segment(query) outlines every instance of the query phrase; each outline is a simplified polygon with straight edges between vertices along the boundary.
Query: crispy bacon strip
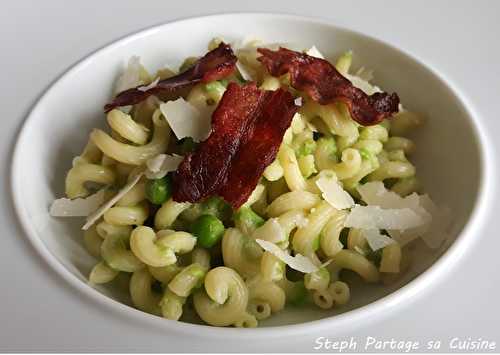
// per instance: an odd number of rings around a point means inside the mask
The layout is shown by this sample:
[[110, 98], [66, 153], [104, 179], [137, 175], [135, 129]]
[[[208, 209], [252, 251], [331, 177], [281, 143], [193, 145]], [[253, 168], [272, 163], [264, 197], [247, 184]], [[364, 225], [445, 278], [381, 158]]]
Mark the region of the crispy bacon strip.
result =
[[298, 108], [294, 103], [294, 98], [290, 93], [280, 89], [273, 92], [259, 90], [254, 83], [240, 86], [232, 82], [228, 87], [212, 117], [212, 131], [208, 139], [201, 143], [196, 151], [187, 155], [173, 176], [174, 190], [173, 197], [175, 201], [182, 202], [186, 201], [197, 202], [211, 195], [218, 195], [223, 197], [233, 208], [237, 208], [246, 201], [256, 185], [265, 168], [274, 160], [285, 131], [289, 126], [292, 118]]
[[172, 93], [189, 86], [201, 82], [208, 82], [226, 77], [233, 73], [237, 59], [229, 45], [221, 43], [217, 48], [209, 52], [197, 61], [187, 70], [175, 76], [159, 81], [157, 85], [149, 90], [143, 91], [138, 89], [140, 86], [126, 90], [120, 93], [109, 103], [105, 105], [104, 109], [105, 113], [117, 107], [136, 104], [146, 99], [150, 96], [166, 93]]
[[219, 104], [212, 116], [212, 122], [211, 133], [207, 139], [201, 143], [196, 151], [187, 155], [179, 166], [173, 177], [174, 187], [174, 200], [181, 202], [182, 201], [196, 202], [214, 193], [226, 180], [229, 167], [240, 146], [240, 142], [259, 107], [263, 94], [255, 85], [240, 86], [234, 83], [230, 83]]
[[253, 128], [247, 135], [232, 163], [226, 184], [219, 191], [219, 195], [222, 197], [235, 208], [241, 206], [249, 197], [256, 186], [266, 167], [274, 161], [286, 130], [290, 125], [292, 119], [298, 108], [294, 103], [294, 97], [287, 91], [281, 89], [274, 91], [267, 91], [265, 101], [262, 106], [262, 110], [255, 122]]
[[360, 124], [365, 126], [377, 124], [387, 117], [398, 112], [399, 98], [397, 94], [375, 93], [369, 96], [355, 86], [338, 72], [335, 67], [326, 60], [314, 57], [284, 48], [274, 51], [264, 48], [257, 48], [261, 55], [258, 59], [267, 69], [272, 76], [280, 76], [290, 72], [291, 85], [296, 89], [304, 91], [314, 100], [323, 105], [329, 104], [339, 101], [343, 102], [347, 105], [353, 119]]

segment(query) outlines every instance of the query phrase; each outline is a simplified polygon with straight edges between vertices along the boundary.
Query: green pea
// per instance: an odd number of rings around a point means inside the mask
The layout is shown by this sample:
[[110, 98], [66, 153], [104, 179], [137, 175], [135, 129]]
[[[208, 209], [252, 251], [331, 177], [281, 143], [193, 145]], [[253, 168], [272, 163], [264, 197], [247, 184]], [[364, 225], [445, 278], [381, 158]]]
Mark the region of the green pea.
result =
[[167, 176], [160, 179], [152, 179], [147, 181], [145, 189], [146, 197], [151, 203], [159, 205], [163, 203], [168, 200], [171, 196], [172, 192], [172, 184], [170, 176]]
[[224, 233], [224, 226], [222, 222], [216, 217], [212, 215], [202, 215], [196, 220], [192, 226], [191, 230], [193, 234], [197, 237], [197, 244], [205, 248], [210, 248], [220, 241]]

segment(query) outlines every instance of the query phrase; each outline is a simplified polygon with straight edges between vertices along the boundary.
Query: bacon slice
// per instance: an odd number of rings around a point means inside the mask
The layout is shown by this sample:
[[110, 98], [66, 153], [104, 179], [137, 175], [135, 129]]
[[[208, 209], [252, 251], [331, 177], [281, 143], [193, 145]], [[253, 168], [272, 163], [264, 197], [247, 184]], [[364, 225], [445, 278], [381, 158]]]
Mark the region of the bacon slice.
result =
[[353, 119], [360, 124], [365, 126], [377, 124], [387, 117], [398, 112], [399, 98], [397, 94], [375, 93], [369, 96], [355, 86], [338, 72], [335, 67], [326, 60], [314, 57], [284, 48], [275, 51], [265, 48], [257, 48], [261, 55], [258, 59], [267, 69], [272, 76], [279, 76], [289, 73], [292, 86], [296, 89], [304, 91], [314, 100], [323, 105], [329, 104], [339, 101], [344, 102], [347, 106]]
[[265, 168], [275, 159], [278, 149], [285, 131], [289, 127], [292, 118], [298, 108], [294, 103], [294, 98], [290, 93], [281, 89], [274, 91], [260, 91], [253, 82], [242, 87], [232, 82], [228, 87], [212, 117], [212, 131], [209, 137], [200, 145], [196, 151], [187, 155], [173, 176], [174, 190], [173, 197], [176, 202], [197, 202], [211, 195], [218, 195], [222, 197], [236, 209], [246, 201], [256, 185]]
[[281, 89], [274, 91], [266, 91], [265, 97], [262, 104], [262, 110], [256, 120], [252, 128], [245, 137], [237, 154], [233, 160], [226, 184], [219, 191], [219, 195], [222, 197], [235, 208], [240, 206], [245, 203], [256, 186], [263, 173], [264, 169], [274, 161], [286, 130], [290, 125], [292, 119], [298, 108], [294, 102], [294, 97], [287, 91]]
[[143, 91], [138, 89], [140, 86], [126, 90], [120, 93], [109, 103], [105, 105], [104, 111], [107, 112], [117, 107], [137, 104], [142, 101], [153, 95], [172, 93], [197, 83], [203, 82], [203, 83], [221, 79], [232, 74], [235, 68], [237, 59], [229, 45], [221, 43], [217, 48], [209, 52], [197, 61], [187, 70], [175, 76], [159, 81], [157, 85], [147, 90]]
[[224, 184], [227, 177], [227, 171], [240, 146], [240, 142], [259, 107], [263, 94], [255, 85], [240, 86], [234, 83], [230, 83], [212, 117], [211, 133], [207, 139], [199, 145], [196, 151], [185, 156], [173, 177], [174, 187], [174, 200], [181, 202], [183, 201], [196, 202], [214, 193], [220, 185]]

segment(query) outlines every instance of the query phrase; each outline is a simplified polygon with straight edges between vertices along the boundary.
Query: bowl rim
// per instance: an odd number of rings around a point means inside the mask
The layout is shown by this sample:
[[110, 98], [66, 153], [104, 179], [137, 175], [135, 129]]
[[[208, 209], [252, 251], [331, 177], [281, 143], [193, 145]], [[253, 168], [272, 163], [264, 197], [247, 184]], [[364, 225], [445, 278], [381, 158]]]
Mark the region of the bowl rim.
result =
[[[167, 22], [163, 22], [134, 31], [109, 42], [88, 54], [67, 68], [49, 84], [28, 113], [19, 131], [12, 156], [10, 180], [14, 208], [23, 230], [38, 253], [55, 272], [71, 285], [73, 290], [78, 290], [89, 298], [107, 308], [147, 325], [178, 333], [205, 338], [230, 338], [243, 340], [258, 337], [262, 339], [272, 339], [323, 332], [327, 335], [337, 331], [345, 332], [374, 321], [385, 319], [391, 312], [382, 312], [397, 306], [400, 309], [409, 305], [428, 291], [453, 270], [472, 245], [474, 234], [483, 226], [486, 219], [487, 209], [493, 199], [493, 185], [494, 163], [492, 156], [490, 140], [485, 130], [480, 123], [479, 114], [472, 104], [451, 79], [438, 71], [427, 62], [425, 63], [415, 54], [367, 34], [336, 24], [326, 18], [305, 16], [286, 13], [258, 12], [229, 12], [197, 16], [181, 17]], [[21, 196], [22, 187], [16, 178], [21, 168], [22, 145], [29, 124], [33, 122], [36, 111], [43, 107], [45, 101], [51, 92], [56, 89], [61, 79], [79, 70], [93, 60], [94, 56], [106, 51], [111, 51], [132, 41], [158, 31], [175, 23], [208, 20], [215, 17], [249, 17], [272, 18], [276, 20], [290, 20], [302, 22], [306, 24], [317, 24], [369, 39], [381, 46], [395, 51], [423, 67], [445, 86], [459, 102], [469, 119], [480, 156], [479, 186], [473, 208], [469, 218], [455, 240], [439, 258], [428, 268], [405, 285], [389, 294], [371, 303], [338, 315], [301, 323], [250, 329], [224, 328], [168, 320], [141, 311], [110, 298], [83, 282], [56, 259], [37, 235], [37, 231], [31, 223]]]

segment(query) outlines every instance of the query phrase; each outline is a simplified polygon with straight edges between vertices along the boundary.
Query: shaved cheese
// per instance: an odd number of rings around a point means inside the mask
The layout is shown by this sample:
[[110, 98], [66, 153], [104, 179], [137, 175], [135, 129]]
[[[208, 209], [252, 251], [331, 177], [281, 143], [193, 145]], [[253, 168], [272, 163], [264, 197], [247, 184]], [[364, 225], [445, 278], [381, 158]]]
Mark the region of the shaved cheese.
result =
[[337, 209], [347, 209], [351, 207], [355, 204], [353, 199], [350, 194], [341, 187], [337, 181], [336, 177], [330, 176], [323, 176], [316, 180], [316, 184], [322, 193], [322, 197], [332, 206]]
[[375, 251], [383, 248], [395, 242], [393, 239], [388, 237], [388, 236], [381, 234], [379, 230], [377, 229], [362, 229], [361, 232], [362, 235], [366, 240], [372, 251]]
[[155, 80], [148, 85], [139, 87], [137, 89], [144, 92], [149, 90], [157, 86], [160, 80], [160, 77], [157, 77]]
[[211, 127], [211, 117], [207, 115], [202, 115], [194, 106], [187, 102], [182, 97], [176, 100], [160, 104], [160, 110], [178, 139], [189, 137], [193, 138], [194, 141], [198, 142], [207, 138], [210, 133]]
[[105, 189], [102, 189], [97, 192], [85, 198], [80, 198], [72, 199], [64, 198], [56, 199], [52, 204], [50, 208], [50, 215], [54, 217], [76, 217], [87, 216], [93, 212], [104, 202], [105, 194]]
[[365, 206], [355, 205], [345, 220], [345, 227], [351, 227], [365, 229], [391, 229], [404, 230], [420, 226], [424, 224], [424, 220], [417, 214], [409, 208], [395, 209], [383, 209], [378, 206]]
[[140, 179], [143, 175], [143, 173], [139, 173], [128, 183], [112, 198], [100, 207], [93, 213], [88, 216], [86, 222], [82, 228], [82, 230], [86, 230], [92, 226], [101, 216], [115, 204], [128, 192], [138, 183]]
[[145, 174], [148, 179], [158, 179], [162, 178], [167, 175], [168, 172], [175, 171], [183, 159], [183, 156], [177, 155], [176, 154], [170, 155], [164, 154], [160, 154], [146, 161], [147, 170], [146, 170]]
[[140, 78], [140, 72], [141, 68], [140, 57], [136, 56], [132, 56], [129, 60], [126, 69], [118, 79], [115, 86], [115, 92], [118, 93], [137, 86], [143, 83]]
[[284, 231], [277, 218], [270, 218], [261, 226], [256, 229], [252, 234], [252, 238], [255, 239], [264, 240], [273, 243], [278, 243], [282, 242], [287, 239]]
[[432, 216], [432, 220], [428, 228], [427, 232], [422, 235], [422, 238], [427, 245], [431, 248], [435, 249], [440, 247], [445, 240], [449, 238], [447, 231], [451, 223], [451, 209], [444, 207], [440, 208], [432, 201], [428, 195], [424, 195], [419, 199], [422, 205]]
[[239, 61], [236, 62], [236, 67], [238, 70], [240, 74], [245, 81], [251, 81], [253, 80], [252, 75], [246, 66]]
[[303, 105], [303, 101], [302, 97], [297, 97], [296, 99], [295, 97], [294, 104], [297, 106], [301, 106]]
[[428, 246], [432, 248], [438, 248], [448, 236], [446, 232], [451, 220], [451, 214], [449, 210], [438, 208], [427, 195], [418, 195], [414, 193], [404, 198], [393, 192], [387, 190], [382, 182], [371, 182], [358, 187], [358, 191], [365, 202], [370, 205], [376, 205], [385, 208], [409, 208], [422, 218], [423, 224], [417, 227], [408, 229], [403, 231], [399, 230], [388, 230], [391, 237], [403, 246], [417, 238], [421, 237]]
[[306, 53], [307, 55], [318, 58], [323, 59], [324, 59], [324, 57], [320, 51], [314, 46], [313, 46], [307, 50]]
[[281, 249], [276, 245], [270, 242], [260, 239], [256, 239], [256, 241], [264, 250], [269, 252], [275, 256], [282, 261], [291, 268], [298, 271], [305, 273], [309, 273], [317, 271], [318, 267], [314, 265], [310, 259], [300, 254], [297, 254], [294, 256], [289, 255], [287, 251]]

